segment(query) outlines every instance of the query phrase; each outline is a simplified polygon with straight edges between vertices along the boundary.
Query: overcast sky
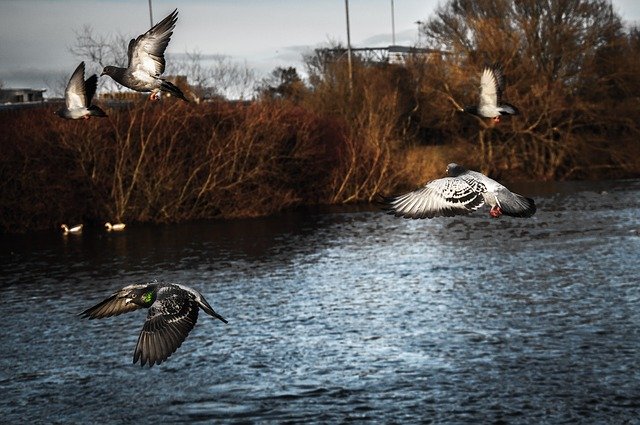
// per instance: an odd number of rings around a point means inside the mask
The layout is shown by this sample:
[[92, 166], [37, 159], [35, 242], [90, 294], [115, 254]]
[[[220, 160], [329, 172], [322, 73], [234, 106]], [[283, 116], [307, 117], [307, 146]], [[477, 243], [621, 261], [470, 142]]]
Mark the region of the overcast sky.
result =
[[[203, 54], [223, 54], [247, 65], [264, 75], [277, 66], [301, 66], [301, 53], [334, 41], [346, 43], [345, 16], [345, 1], [340, 0], [153, 0], [153, 16], [156, 23], [178, 6], [179, 19], [167, 52], [180, 53], [197, 51]], [[53, 79], [69, 75], [80, 61], [68, 51], [75, 39], [74, 31], [89, 23], [98, 34], [119, 33], [134, 37], [149, 29], [148, 0], [0, 0], [0, 79], [6, 87], [45, 87]], [[391, 44], [391, 0], [350, 0], [351, 40], [355, 47], [385, 46]], [[416, 44], [418, 37], [416, 21], [428, 18], [438, 5], [438, 0], [395, 0], [396, 44], [407, 45]], [[640, 0], [613, 0], [614, 7], [626, 21], [640, 22]]]

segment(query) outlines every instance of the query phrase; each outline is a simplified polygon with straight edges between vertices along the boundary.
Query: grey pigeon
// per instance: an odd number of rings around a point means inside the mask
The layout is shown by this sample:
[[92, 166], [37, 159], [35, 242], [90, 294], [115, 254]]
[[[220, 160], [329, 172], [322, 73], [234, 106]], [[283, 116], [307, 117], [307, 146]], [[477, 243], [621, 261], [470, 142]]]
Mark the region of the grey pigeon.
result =
[[105, 66], [101, 75], [109, 75], [118, 83], [133, 90], [140, 92], [151, 92], [150, 100], [159, 100], [161, 90], [189, 102], [180, 89], [170, 82], [160, 77], [165, 69], [165, 62], [164, 53], [168, 44], [177, 20], [178, 13], [176, 8], [171, 14], [136, 39], [131, 39], [128, 48], [128, 68]]
[[176, 351], [196, 324], [199, 308], [203, 309], [205, 313], [228, 324], [227, 320], [213, 310], [209, 304], [199, 292], [189, 287], [177, 284], [152, 282], [141, 284], [133, 284], [122, 288], [100, 303], [80, 313], [82, 317], [92, 319], [109, 317], [143, 308], [148, 308], [148, 314], [139, 337], [134, 353], [133, 360], [134, 365], [139, 359], [143, 367], [147, 362], [150, 367], [156, 364], [160, 364]]
[[107, 116], [103, 110], [97, 106], [91, 104], [91, 102], [96, 90], [98, 77], [94, 74], [84, 81], [85, 65], [82, 61], [75, 70], [68, 83], [65, 90], [65, 106], [57, 110], [55, 114], [66, 119], [88, 119], [92, 116], [103, 117]]
[[494, 65], [485, 67], [481, 76], [480, 83], [480, 93], [479, 104], [476, 106], [469, 106], [463, 109], [466, 112], [484, 118], [491, 118], [494, 123], [499, 123], [501, 115], [518, 115], [519, 111], [515, 106], [501, 101], [502, 93], [504, 90], [504, 77], [502, 69], [499, 65]]
[[382, 202], [389, 213], [399, 217], [412, 218], [431, 218], [439, 216], [451, 216], [467, 214], [479, 208], [485, 204], [491, 205], [490, 215], [497, 218], [502, 214], [515, 217], [530, 217], [537, 211], [534, 200], [509, 191], [506, 187], [478, 172], [470, 171], [455, 163], [447, 165], [447, 172], [449, 176], [428, 182], [423, 188], [404, 194], [392, 197], [383, 197]]

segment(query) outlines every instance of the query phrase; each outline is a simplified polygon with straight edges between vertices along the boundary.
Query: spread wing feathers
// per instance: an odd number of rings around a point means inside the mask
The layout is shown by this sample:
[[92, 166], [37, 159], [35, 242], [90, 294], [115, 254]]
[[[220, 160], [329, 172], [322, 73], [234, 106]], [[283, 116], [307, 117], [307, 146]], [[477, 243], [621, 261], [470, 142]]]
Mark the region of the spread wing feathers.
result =
[[422, 188], [402, 195], [382, 199], [387, 211], [395, 216], [409, 218], [432, 218], [438, 216], [451, 216], [467, 214], [481, 207], [485, 203], [481, 192], [464, 180], [452, 177], [444, 177], [430, 182]]
[[481, 76], [480, 83], [480, 107], [487, 105], [496, 106], [501, 102], [502, 92], [504, 85], [504, 77], [501, 68], [497, 66], [485, 67]]
[[496, 202], [504, 215], [516, 217], [531, 217], [537, 210], [534, 200], [515, 193], [511, 192], [505, 188], [502, 188], [493, 193], [495, 196]]
[[142, 71], [151, 76], [159, 76], [164, 72], [165, 66], [164, 52], [170, 40], [171, 35], [177, 21], [177, 8], [172, 13], [145, 33], [136, 39], [132, 39], [129, 44], [128, 51], [129, 63], [128, 67], [132, 73], [136, 73]]
[[85, 104], [87, 107], [91, 105], [91, 103], [96, 91], [98, 78], [96, 74], [92, 74], [85, 82]]
[[84, 76], [85, 68], [84, 62], [81, 62], [75, 70], [69, 81], [65, 91], [65, 101], [67, 109], [73, 109], [82, 108], [87, 106], [85, 84]]
[[192, 298], [183, 293], [176, 293], [154, 303], [149, 309], [149, 313], [139, 337], [134, 353], [133, 361], [134, 365], [140, 359], [142, 367], [147, 363], [151, 366], [161, 363], [177, 350], [195, 325], [198, 315], [198, 303]]
[[99, 319], [118, 315], [139, 309], [141, 307], [134, 303], [125, 304], [125, 298], [131, 289], [144, 286], [145, 285], [130, 285], [119, 290], [106, 299], [94, 306], [87, 309], [79, 314], [82, 318]]

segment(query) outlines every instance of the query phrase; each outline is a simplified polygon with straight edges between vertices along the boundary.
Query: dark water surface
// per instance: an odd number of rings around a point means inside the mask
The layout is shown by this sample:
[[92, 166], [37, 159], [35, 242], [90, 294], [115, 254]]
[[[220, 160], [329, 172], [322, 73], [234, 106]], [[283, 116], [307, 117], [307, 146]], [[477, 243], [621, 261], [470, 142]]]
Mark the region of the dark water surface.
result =
[[[93, 423], [292, 422], [367, 420], [379, 422], [492, 423], [638, 423], [640, 408], [640, 181], [612, 182], [559, 184], [538, 188], [523, 186], [517, 189], [536, 196], [540, 211], [531, 219], [490, 219], [487, 209], [468, 217], [414, 221], [394, 218], [376, 211], [294, 212], [259, 220], [220, 221], [171, 226], [131, 226], [121, 234], [88, 229], [83, 235], [64, 237], [56, 232], [0, 237], [0, 313], [3, 319], [0, 340], [0, 423]], [[131, 365], [132, 354], [146, 311], [95, 321], [82, 320], [75, 315], [126, 284], [155, 278], [183, 283], [197, 287], [229, 322], [227, 326], [203, 314], [185, 344], [165, 363], [150, 369]]]

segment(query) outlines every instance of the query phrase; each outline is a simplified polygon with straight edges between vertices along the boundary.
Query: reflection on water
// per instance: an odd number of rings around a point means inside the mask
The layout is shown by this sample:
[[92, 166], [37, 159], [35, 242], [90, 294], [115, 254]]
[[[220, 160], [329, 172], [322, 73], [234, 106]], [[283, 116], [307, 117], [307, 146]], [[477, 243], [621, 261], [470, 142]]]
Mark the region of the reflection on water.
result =
[[[45, 233], [0, 238], [3, 330], [0, 337], [0, 408], [4, 421], [155, 423], [209, 421], [339, 422], [351, 419], [372, 419], [383, 422], [429, 421], [482, 423], [597, 422], [634, 422], [640, 413], [639, 324], [640, 181], [596, 183], [566, 183], [549, 187], [513, 187], [522, 193], [537, 195], [538, 213], [531, 219], [490, 219], [486, 210], [467, 217], [416, 221], [399, 219], [366, 209], [337, 212], [293, 212], [259, 220], [218, 221], [172, 226], [129, 226], [121, 234], [88, 229], [80, 236]], [[204, 315], [181, 348], [164, 365], [150, 369], [131, 365], [133, 350], [146, 313], [142, 311], [99, 321], [80, 320], [76, 314], [127, 283], [157, 278], [194, 285], [230, 323], [226, 326]]]

